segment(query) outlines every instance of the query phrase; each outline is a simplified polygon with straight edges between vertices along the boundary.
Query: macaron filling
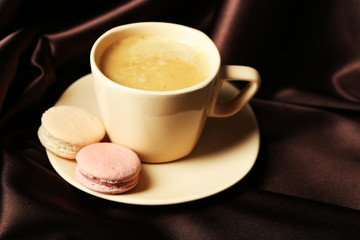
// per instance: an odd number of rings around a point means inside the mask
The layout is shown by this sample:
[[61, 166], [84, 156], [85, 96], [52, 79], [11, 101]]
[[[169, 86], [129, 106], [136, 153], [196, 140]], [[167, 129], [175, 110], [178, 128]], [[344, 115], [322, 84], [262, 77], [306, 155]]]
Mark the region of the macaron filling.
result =
[[132, 179], [126, 181], [120, 180], [122, 181], [110, 180], [106, 179], [102, 179], [92, 176], [91, 175], [86, 173], [79, 168], [78, 170], [79, 172], [82, 176], [83, 177], [90, 181], [94, 184], [97, 184], [111, 188], [112, 187], [121, 188], [133, 185], [137, 183], [139, 178], [139, 176], [137, 175]]
[[41, 125], [38, 131], [38, 135], [39, 139], [43, 146], [51, 152], [55, 154], [58, 154], [62, 156], [62, 157], [75, 158], [76, 154], [81, 148], [81, 146], [79, 146], [72, 144], [66, 142], [55, 138], [42, 126]]

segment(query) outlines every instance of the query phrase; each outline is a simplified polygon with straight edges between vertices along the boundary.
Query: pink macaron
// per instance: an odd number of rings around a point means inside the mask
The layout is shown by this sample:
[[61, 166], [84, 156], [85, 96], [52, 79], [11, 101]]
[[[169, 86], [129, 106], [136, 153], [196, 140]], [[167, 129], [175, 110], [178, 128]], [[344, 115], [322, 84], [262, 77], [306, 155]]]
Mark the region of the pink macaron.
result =
[[78, 181], [84, 186], [94, 191], [109, 194], [115, 194], [127, 191], [135, 187], [139, 180], [139, 175], [141, 168], [141, 161], [135, 152], [123, 146], [117, 144], [106, 142], [97, 143], [91, 144], [81, 149], [76, 156], [77, 166], [75, 171], [75, 175]]

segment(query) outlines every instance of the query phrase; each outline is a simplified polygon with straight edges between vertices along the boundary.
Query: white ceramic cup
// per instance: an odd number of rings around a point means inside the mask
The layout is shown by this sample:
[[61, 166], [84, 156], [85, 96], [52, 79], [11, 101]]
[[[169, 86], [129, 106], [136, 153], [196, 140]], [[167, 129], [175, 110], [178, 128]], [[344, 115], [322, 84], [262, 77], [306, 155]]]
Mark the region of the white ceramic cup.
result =
[[[154, 163], [163, 163], [183, 158], [193, 150], [200, 136], [207, 118], [212, 117], [228, 117], [238, 112], [256, 93], [260, 84], [260, 76], [254, 68], [243, 66], [222, 66], [218, 49], [210, 38], [201, 31], [177, 24], [156, 22], [143, 22], [124, 25], [111, 29], [98, 38], [91, 50], [90, 59], [95, 91], [102, 118], [109, 137], [112, 142], [124, 145], [136, 151], [143, 162]], [[123, 86], [111, 80], [104, 75], [99, 68], [100, 59], [104, 51], [112, 44], [122, 38], [139, 34], [147, 34], [172, 37], [176, 42], [180, 40], [201, 51], [209, 61], [211, 72], [208, 78], [200, 83], [184, 89], [169, 91], [151, 91], [135, 89]], [[232, 101], [222, 103], [217, 99], [223, 83], [230, 80], [246, 82], [247, 84]]]

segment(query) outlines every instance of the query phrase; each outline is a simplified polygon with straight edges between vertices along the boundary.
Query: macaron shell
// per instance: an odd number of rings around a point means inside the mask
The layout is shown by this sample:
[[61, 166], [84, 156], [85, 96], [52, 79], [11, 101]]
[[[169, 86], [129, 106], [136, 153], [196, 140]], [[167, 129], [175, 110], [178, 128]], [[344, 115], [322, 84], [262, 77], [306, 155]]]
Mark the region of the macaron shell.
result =
[[98, 142], [104, 138], [105, 134], [105, 128], [102, 122], [99, 118], [87, 111], [78, 107], [62, 105], [60, 106], [55, 106], [47, 110], [42, 116], [41, 120], [42, 126], [47, 133], [53, 138], [64, 142], [82, 147], [91, 143]]
[[92, 176], [103, 180], [114, 181], [127, 181], [132, 179], [140, 173], [141, 167], [141, 162], [139, 158], [135, 152], [123, 146], [117, 144], [106, 142], [97, 143], [91, 144], [81, 149], [78, 153], [76, 157], [77, 164], [80, 169], [87, 174]]

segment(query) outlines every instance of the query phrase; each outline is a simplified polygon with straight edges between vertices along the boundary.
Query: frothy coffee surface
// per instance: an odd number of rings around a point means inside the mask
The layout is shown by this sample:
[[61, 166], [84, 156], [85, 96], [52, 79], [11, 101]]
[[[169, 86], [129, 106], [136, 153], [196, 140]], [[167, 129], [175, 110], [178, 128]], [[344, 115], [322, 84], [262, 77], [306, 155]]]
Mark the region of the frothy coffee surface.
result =
[[204, 81], [209, 75], [208, 63], [205, 57], [196, 50], [185, 44], [169, 38], [149, 35], [136, 35], [124, 39], [112, 45], [105, 51], [100, 63], [100, 68], [105, 75], [113, 81], [125, 86], [138, 89], [158, 91], [166, 91], [186, 88]]

